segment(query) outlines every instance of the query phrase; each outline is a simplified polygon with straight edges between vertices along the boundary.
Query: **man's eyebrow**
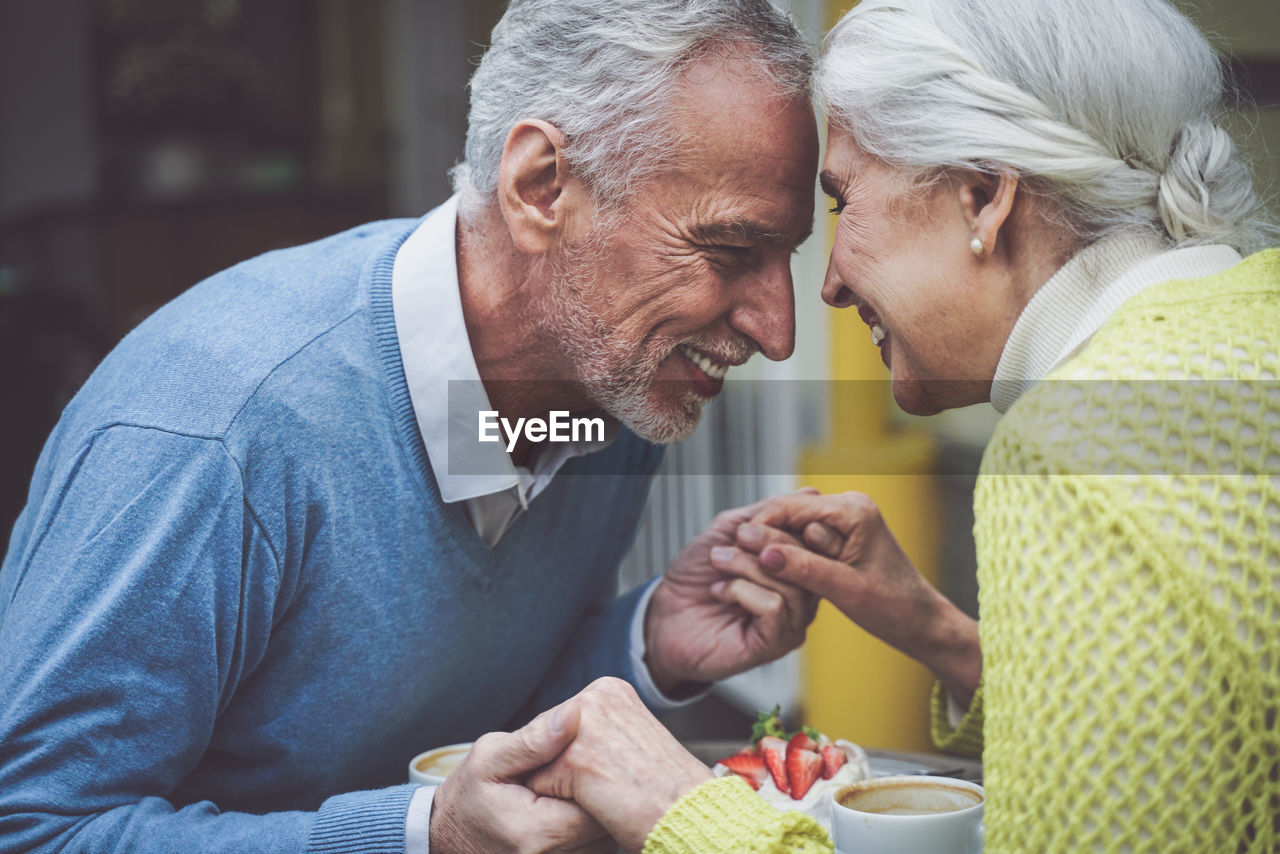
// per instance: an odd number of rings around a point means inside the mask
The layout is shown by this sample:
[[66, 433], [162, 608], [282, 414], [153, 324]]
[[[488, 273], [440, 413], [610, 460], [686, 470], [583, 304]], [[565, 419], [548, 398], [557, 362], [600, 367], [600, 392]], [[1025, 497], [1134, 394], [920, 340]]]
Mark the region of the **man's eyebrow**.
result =
[[[783, 233], [771, 230], [764, 226], [748, 220], [731, 220], [696, 224], [690, 228], [694, 239], [711, 242], [723, 239], [758, 242], [790, 246], [793, 238]], [[801, 238], [799, 242], [803, 242], [812, 231], [811, 226]]]

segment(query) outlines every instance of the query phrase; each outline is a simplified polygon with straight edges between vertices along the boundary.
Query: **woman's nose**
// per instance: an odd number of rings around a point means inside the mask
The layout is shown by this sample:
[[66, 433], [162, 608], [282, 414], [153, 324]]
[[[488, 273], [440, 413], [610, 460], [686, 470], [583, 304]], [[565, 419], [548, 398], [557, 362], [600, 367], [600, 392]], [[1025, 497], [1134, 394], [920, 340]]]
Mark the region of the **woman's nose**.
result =
[[841, 281], [835, 270], [834, 265], [829, 263], [822, 291], [822, 298], [828, 304], [836, 308], [846, 308], [856, 303], [853, 291]]

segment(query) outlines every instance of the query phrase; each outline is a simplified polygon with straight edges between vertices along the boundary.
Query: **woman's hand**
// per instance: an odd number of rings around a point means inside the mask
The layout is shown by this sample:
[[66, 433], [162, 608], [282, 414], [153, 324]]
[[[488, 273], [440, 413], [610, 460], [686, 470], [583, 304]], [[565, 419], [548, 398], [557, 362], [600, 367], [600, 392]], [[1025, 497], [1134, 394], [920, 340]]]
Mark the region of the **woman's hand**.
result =
[[[922, 577], [896, 541], [871, 498], [858, 493], [820, 495], [797, 493], [776, 497], [739, 528], [737, 538], [740, 548], [757, 552], [759, 564], [765, 573], [823, 596], [861, 627], [930, 668], [957, 702], [968, 706], [979, 684], [982, 662], [976, 621], [965, 614]], [[786, 531], [803, 540], [804, 547], [779, 540], [772, 531]]]

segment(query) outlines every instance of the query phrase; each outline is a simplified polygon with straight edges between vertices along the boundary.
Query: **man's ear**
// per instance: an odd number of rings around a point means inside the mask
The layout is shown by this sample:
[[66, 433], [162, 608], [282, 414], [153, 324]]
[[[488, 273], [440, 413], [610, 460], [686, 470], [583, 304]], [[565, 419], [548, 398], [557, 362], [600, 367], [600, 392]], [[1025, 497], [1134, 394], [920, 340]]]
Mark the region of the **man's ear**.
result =
[[964, 171], [960, 174], [958, 190], [960, 204], [973, 236], [981, 241], [982, 249], [980, 255], [990, 255], [995, 251], [1001, 231], [1012, 211], [1019, 184], [1016, 172], [1011, 169], [1003, 169], [995, 175], [974, 171]]
[[507, 137], [499, 167], [497, 194], [500, 209], [516, 246], [528, 254], [543, 254], [556, 245], [568, 226], [568, 219], [582, 194], [581, 184], [571, 176], [564, 154], [568, 141], [564, 134], [547, 122], [534, 119], [523, 119], [514, 126]]

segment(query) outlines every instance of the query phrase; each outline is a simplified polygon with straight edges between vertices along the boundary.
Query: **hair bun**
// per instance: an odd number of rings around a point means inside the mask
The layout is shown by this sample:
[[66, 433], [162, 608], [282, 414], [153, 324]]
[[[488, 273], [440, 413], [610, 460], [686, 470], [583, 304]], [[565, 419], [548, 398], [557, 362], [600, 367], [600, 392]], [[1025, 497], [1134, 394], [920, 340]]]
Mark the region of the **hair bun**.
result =
[[1191, 242], [1206, 243], [1224, 241], [1233, 233], [1241, 221], [1249, 217], [1257, 204], [1248, 170], [1238, 156], [1232, 139], [1220, 126], [1208, 121], [1184, 125], [1179, 134], [1165, 170], [1159, 181], [1158, 209], [1165, 228], [1176, 243]]

